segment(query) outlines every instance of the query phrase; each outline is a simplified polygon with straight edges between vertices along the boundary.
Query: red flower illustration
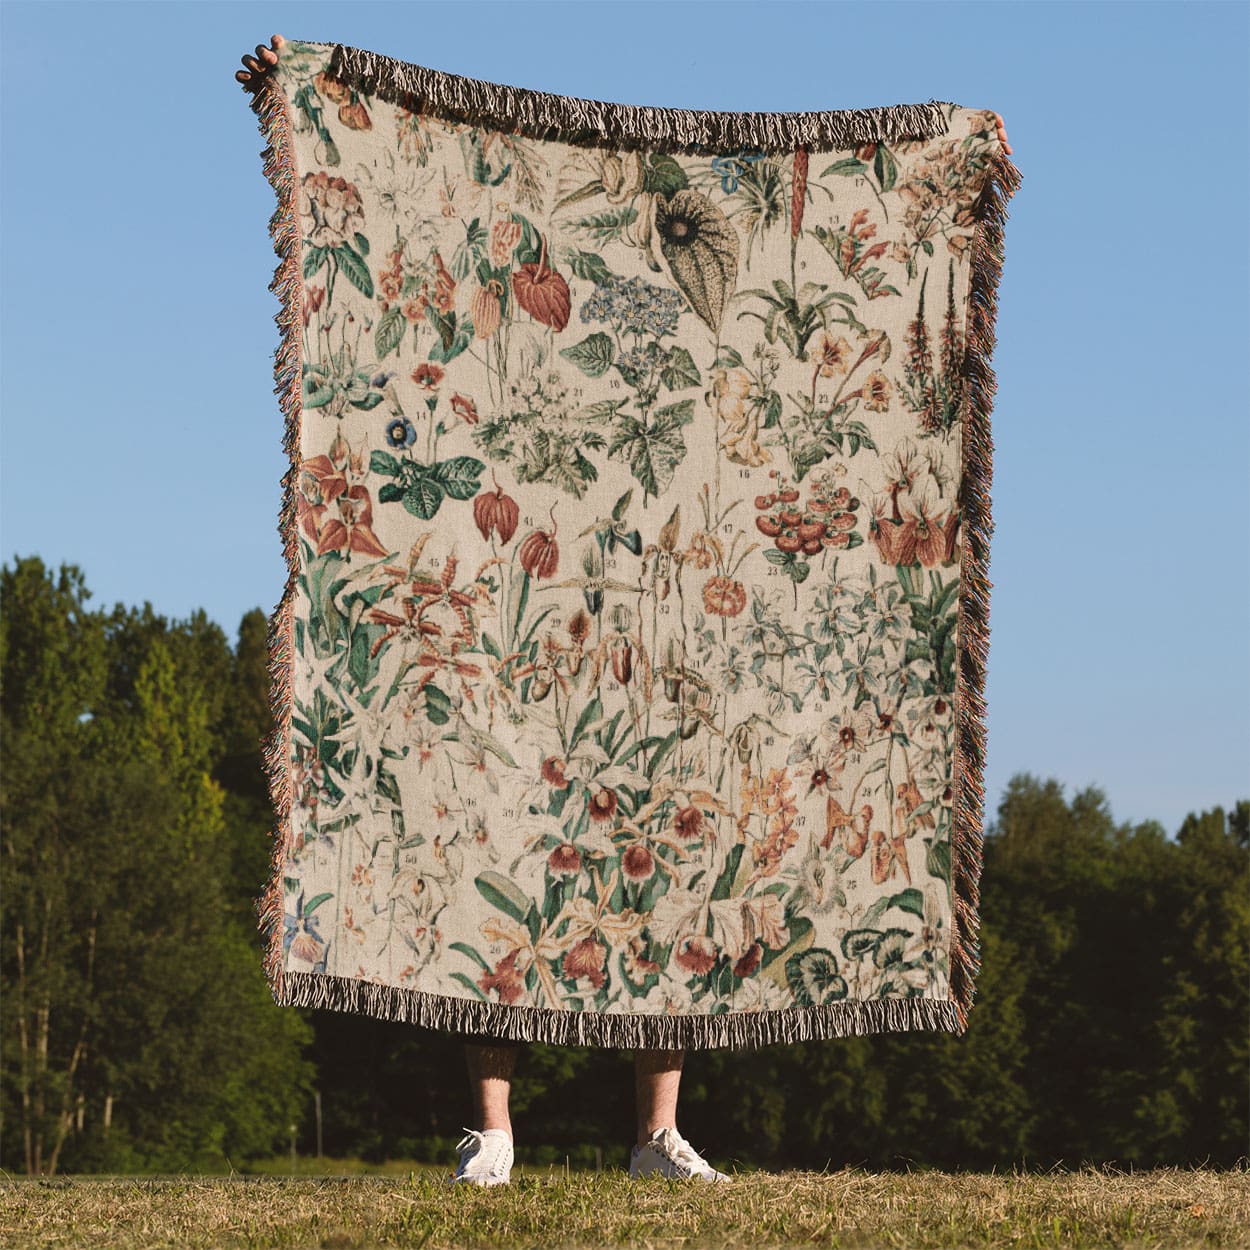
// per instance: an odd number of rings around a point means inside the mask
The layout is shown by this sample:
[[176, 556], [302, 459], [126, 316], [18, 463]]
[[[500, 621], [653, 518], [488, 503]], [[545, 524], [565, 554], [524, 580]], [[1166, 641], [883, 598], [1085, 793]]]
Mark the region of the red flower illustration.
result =
[[674, 957], [678, 965], [697, 975], [706, 975], [715, 964], [717, 955], [716, 948], [711, 939], [705, 936], [692, 936], [680, 940]]
[[681, 837], [687, 839], [693, 839], [700, 836], [704, 819], [702, 811], [698, 807], [691, 805], [683, 808], [678, 811], [674, 819], [674, 831]]
[[606, 946], [599, 943], [592, 934], [576, 943], [563, 955], [562, 968], [564, 976], [574, 978], [587, 977], [595, 989], [600, 988], [605, 980], [604, 970], [608, 951]]
[[640, 882], [649, 880], [655, 872], [655, 860], [649, 848], [641, 843], [635, 842], [626, 849], [622, 857], [622, 867], [625, 877]]
[[616, 811], [617, 805], [617, 797], [614, 791], [606, 788], [601, 788], [590, 798], [589, 809], [592, 818], [600, 821], [610, 819]]
[[758, 941], [753, 943], [734, 965], [734, 975], [744, 979], [752, 975], [758, 968], [761, 962], [763, 949]]
[[413, 381], [424, 390], [429, 391], [435, 390], [444, 378], [444, 370], [438, 365], [433, 363], [425, 362], [417, 366], [411, 376]]
[[457, 393], [453, 393], [451, 400], [453, 412], [469, 424], [477, 424], [479, 420], [479, 415], [471, 398], [466, 397]]
[[483, 971], [477, 983], [484, 993], [489, 993], [491, 989], [497, 990], [501, 1003], [513, 1003], [523, 996], [525, 987], [523, 975], [514, 965], [520, 951], [518, 947], [497, 963], [495, 972]]
[[571, 843], [566, 842], [559, 845], [552, 850], [548, 857], [548, 866], [552, 874], [558, 876], [575, 876], [580, 872], [581, 862], [581, 856], [577, 847]]
[[563, 770], [565, 762], [554, 755], [544, 760], [541, 769], [541, 775], [548, 784], [560, 789], [564, 788], [569, 784]]
[[565, 328], [569, 320], [571, 305], [569, 288], [564, 278], [546, 263], [546, 239], [542, 238], [539, 262], [527, 262], [512, 274], [513, 291], [518, 303], [536, 320], [558, 332]]
[[346, 549], [375, 557], [389, 554], [372, 530], [372, 503], [367, 489], [359, 483], [349, 485], [348, 472], [363, 476], [363, 466], [339, 436], [331, 446], [331, 455], [320, 455], [304, 461], [301, 468], [300, 488], [297, 500], [297, 515], [302, 529], [314, 542], [317, 555]]

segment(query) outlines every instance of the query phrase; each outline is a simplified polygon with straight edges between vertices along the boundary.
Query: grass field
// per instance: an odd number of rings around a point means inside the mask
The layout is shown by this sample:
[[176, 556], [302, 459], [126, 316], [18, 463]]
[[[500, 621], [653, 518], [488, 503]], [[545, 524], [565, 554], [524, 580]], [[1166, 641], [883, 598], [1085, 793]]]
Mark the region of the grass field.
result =
[[451, 1169], [389, 1165], [390, 1174], [305, 1176], [60, 1177], [0, 1180], [0, 1244], [8, 1250], [110, 1246], [126, 1250], [154, 1247], [303, 1248], [342, 1250], [379, 1246], [424, 1247], [644, 1247], [719, 1248], [826, 1246], [860, 1250], [879, 1247], [1250, 1247], [1250, 1174], [1245, 1162], [1231, 1171], [1164, 1169], [1135, 1172], [1091, 1168], [1051, 1173], [870, 1173], [856, 1168], [827, 1172], [738, 1173], [730, 1183], [713, 1184], [663, 1180], [630, 1181], [621, 1170], [583, 1173], [514, 1167], [512, 1186], [489, 1190], [445, 1184]]

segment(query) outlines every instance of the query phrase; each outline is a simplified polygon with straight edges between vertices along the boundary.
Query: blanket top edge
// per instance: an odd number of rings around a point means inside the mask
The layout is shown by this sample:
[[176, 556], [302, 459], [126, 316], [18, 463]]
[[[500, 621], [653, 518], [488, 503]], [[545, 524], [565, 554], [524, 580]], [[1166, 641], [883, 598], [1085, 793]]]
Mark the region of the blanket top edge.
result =
[[282, 56], [304, 49], [330, 49], [325, 72], [363, 92], [455, 120], [470, 120], [507, 132], [586, 145], [682, 151], [721, 151], [729, 149], [756, 149], [766, 152], [791, 152], [800, 147], [816, 150], [844, 150], [869, 143], [931, 138], [949, 134], [953, 114], [964, 107], [946, 100], [865, 108], [812, 111], [729, 111], [629, 104], [563, 95], [467, 77], [340, 43], [287, 40]]

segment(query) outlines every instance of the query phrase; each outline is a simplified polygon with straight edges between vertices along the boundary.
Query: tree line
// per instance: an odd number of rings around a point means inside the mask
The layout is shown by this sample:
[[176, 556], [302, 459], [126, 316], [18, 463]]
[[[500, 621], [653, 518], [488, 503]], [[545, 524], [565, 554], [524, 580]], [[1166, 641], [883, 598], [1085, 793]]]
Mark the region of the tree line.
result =
[[[236, 1170], [288, 1148], [293, 1124], [301, 1152], [315, 1149], [314, 1091], [320, 1095], [324, 1147], [328, 1155], [454, 1161], [452, 1146], [471, 1112], [461, 1045], [447, 1034], [344, 1013], [276, 1007], [263, 976], [255, 903], [267, 877], [271, 813], [260, 748], [270, 728], [265, 616], [258, 608], [242, 616], [234, 643], [201, 612], [172, 623], [145, 606], [93, 610], [82, 570], [19, 557], [0, 571], [0, 1165], [14, 1173]], [[1117, 823], [1097, 786], [1065, 799], [1061, 783], [1023, 773], [1013, 776], [987, 825], [981, 889], [981, 970], [965, 1036], [918, 1032], [688, 1054], [682, 1083], [682, 1133], [713, 1156], [745, 1166], [985, 1169], [1113, 1162], [1123, 1167], [1229, 1165], [1250, 1154], [1250, 799], [1188, 815], [1172, 837], [1157, 822]], [[632, 1060], [628, 1052], [534, 1044], [522, 1051], [512, 1095], [519, 1161], [564, 1161], [624, 1164], [633, 1132]]]

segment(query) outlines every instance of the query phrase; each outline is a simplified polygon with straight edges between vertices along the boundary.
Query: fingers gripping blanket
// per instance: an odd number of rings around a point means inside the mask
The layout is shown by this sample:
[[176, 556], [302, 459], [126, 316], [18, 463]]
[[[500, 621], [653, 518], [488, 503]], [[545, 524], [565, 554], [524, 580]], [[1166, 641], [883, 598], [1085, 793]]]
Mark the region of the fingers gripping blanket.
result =
[[989, 112], [944, 102], [818, 113], [729, 113], [607, 104], [470, 80], [341, 45], [289, 42], [251, 99], [267, 142], [280, 333], [275, 369], [289, 455], [279, 522], [289, 577], [268, 626], [273, 730], [265, 758], [277, 822], [260, 917], [274, 999], [503, 1038], [626, 1047], [733, 1047], [895, 1030], [966, 1030], [976, 977], [989, 589], [992, 354], [1006, 202], [1020, 181]]

